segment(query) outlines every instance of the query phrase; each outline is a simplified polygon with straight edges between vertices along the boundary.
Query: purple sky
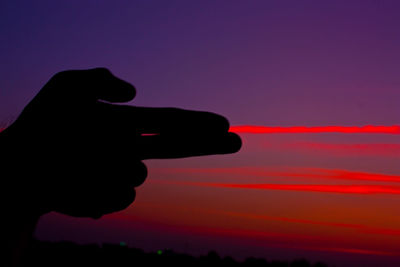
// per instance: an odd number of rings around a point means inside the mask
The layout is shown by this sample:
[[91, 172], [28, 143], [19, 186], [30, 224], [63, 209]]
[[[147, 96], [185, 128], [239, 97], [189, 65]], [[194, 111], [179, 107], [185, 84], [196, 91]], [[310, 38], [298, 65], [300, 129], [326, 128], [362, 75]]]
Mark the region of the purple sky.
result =
[[[400, 124], [400, 1], [371, 0], [365, 1], [342, 0], [320, 1], [279, 0], [273, 1], [207, 1], [94, 1], [15, 1], [0, 2], [0, 126], [15, 119], [23, 108], [53, 74], [61, 70], [107, 67], [116, 75], [135, 85], [138, 92], [136, 98], [129, 104], [145, 106], [171, 106], [216, 112], [226, 116], [233, 125], [246, 124], [277, 126], [319, 126], [332, 125], [351, 126]], [[101, 221], [68, 219], [64, 217], [50, 217], [42, 222], [39, 235], [48, 238], [55, 236], [59, 239], [66, 237], [82, 241], [116, 241], [131, 238], [131, 244], [151, 248], [151, 244], [194, 252], [210, 249], [211, 244], [230, 244], [224, 252], [264, 255], [264, 248], [253, 244], [252, 250], [243, 249], [250, 243], [235, 246], [222, 238], [217, 241], [190, 232], [193, 238], [187, 249], [182, 241], [188, 238], [185, 232], [174, 235], [174, 217], [161, 214], [157, 219], [146, 213], [146, 205], [154, 205], [162, 210], [164, 204], [176, 213], [183, 208], [162, 198], [170, 194], [177, 197], [184, 203], [201, 202], [201, 197], [213, 199], [214, 189], [190, 189], [167, 187], [171, 191], [163, 192], [157, 181], [171, 178], [162, 174], [167, 168], [192, 167], [236, 167], [240, 166], [315, 167], [400, 175], [398, 151], [399, 136], [371, 136], [327, 134], [310, 136], [306, 135], [245, 137], [244, 149], [240, 155], [160, 162], [151, 160], [149, 166], [159, 170], [153, 182], [146, 183], [138, 193], [137, 209], [129, 208], [126, 214], [139, 220]], [[363, 204], [364, 198], [342, 196], [314, 198], [304, 193], [285, 193], [273, 192], [265, 196], [242, 193], [244, 203], [249, 203], [256, 198], [265, 200], [264, 212], [277, 217], [282, 216], [320, 221], [326, 220], [324, 212], [319, 215], [312, 203], [326, 204], [335, 221], [371, 224], [380, 228], [396, 226], [397, 196], [382, 199], [370, 198]], [[278, 246], [270, 249], [266, 256], [293, 257], [303, 255], [342, 264], [346, 262], [362, 263], [364, 255], [338, 254], [282, 248]], [[377, 143], [394, 144], [395, 150], [372, 156], [359, 150], [358, 143], [365, 143], [376, 149]], [[380, 243], [371, 238], [364, 242], [374, 251], [389, 251], [400, 239], [379, 241], [389, 246], [377, 247]], [[368, 205], [376, 214], [382, 212], [390, 223], [373, 217], [364, 210]], [[283, 231], [280, 227], [270, 223], [266, 229], [271, 232]], [[353, 240], [360, 238], [332, 229], [332, 236], [349, 235]], [[296, 225], [284, 231], [303, 233], [304, 229]], [[349, 209], [353, 205], [363, 211], [359, 217], [348, 218], [359, 213]], [[316, 151], [315, 147], [334, 150], [334, 154]], [[196, 177], [177, 175], [178, 179], [195, 181]], [[201, 225], [215, 226], [219, 223], [206, 221]], [[233, 202], [239, 209], [246, 209], [245, 204]], [[160, 229], [169, 229], [164, 237], [159, 233]], [[175, 218], [185, 219], [184, 211]], [[168, 227], [158, 224], [168, 220]], [[345, 157], [351, 144], [352, 153]], [[342, 246], [351, 247], [350, 241]]]
[[134, 104], [157, 106], [176, 106], [214, 111], [227, 115], [234, 124], [297, 125], [315, 125], [338, 124], [346, 125], [379, 124], [398, 124], [400, 111], [399, 98], [400, 70], [400, 20], [398, 16], [400, 5], [397, 1], [110, 1], [10, 1], [0, 4], [1, 28], [1, 46], [0, 121], [12, 119], [55, 72], [67, 69], [105, 66], [137, 87], [138, 94]]

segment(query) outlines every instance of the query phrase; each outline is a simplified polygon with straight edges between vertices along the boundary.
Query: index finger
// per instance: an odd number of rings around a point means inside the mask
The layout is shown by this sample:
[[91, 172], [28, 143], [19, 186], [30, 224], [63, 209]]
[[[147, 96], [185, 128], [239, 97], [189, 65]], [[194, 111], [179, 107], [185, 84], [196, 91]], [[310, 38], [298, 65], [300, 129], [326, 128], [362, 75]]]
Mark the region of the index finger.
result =
[[190, 133], [226, 133], [229, 129], [229, 121], [224, 117], [215, 113], [200, 111], [188, 110], [176, 108], [158, 108], [138, 107], [122, 105], [113, 105], [101, 103], [108, 106], [114, 115], [113, 117], [114, 123], [117, 121], [123, 128], [126, 127], [134, 129], [138, 134], [159, 134]]

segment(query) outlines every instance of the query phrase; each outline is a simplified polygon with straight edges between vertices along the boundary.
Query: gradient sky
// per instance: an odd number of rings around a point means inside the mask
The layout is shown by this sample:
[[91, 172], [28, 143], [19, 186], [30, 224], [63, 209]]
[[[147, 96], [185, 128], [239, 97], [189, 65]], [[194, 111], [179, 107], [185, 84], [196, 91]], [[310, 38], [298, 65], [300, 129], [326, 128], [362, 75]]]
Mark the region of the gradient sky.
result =
[[[232, 125], [287, 126], [329, 126], [400, 125], [400, 1], [297, 1], [81, 1], [1, 1], [0, 9], [0, 128], [15, 119], [24, 107], [54, 73], [67, 69], [82, 69], [102, 66], [136, 86], [138, 96], [129, 104], [145, 106], [171, 106], [216, 112], [228, 117]], [[249, 134], [243, 133], [243, 151], [234, 155], [162, 161], [148, 160], [149, 176], [145, 184], [138, 188], [137, 200], [125, 211], [104, 217], [99, 220], [77, 219], [55, 214], [46, 215], [40, 223], [36, 234], [40, 239], [60, 240], [65, 239], [80, 242], [121, 242], [150, 250], [169, 248], [190, 253], [205, 253], [212, 248], [224, 255], [273, 257], [279, 259], [308, 258], [342, 266], [383, 266], [397, 266], [400, 259], [400, 134], [331, 133], [293, 133]]]

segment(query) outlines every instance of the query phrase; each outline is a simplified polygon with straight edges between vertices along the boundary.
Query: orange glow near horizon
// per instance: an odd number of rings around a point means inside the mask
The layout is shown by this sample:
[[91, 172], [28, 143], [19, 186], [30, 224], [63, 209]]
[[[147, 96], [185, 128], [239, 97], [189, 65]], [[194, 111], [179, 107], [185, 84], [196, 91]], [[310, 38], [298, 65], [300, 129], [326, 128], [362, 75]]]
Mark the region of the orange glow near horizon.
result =
[[312, 127], [304, 126], [292, 126], [288, 127], [270, 126], [246, 125], [241, 125], [239, 126], [231, 126], [230, 129], [231, 132], [239, 133], [256, 134], [262, 134], [285, 133], [347, 133], [358, 134], [356, 133], [365, 134], [367, 133], [372, 134], [400, 134], [400, 125], [384, 126], [375, 126], [371, 125], [361, 126], [310, 126]]
[[318, 221], [314, 220], [302, 219], [283, 217], [271, 216], [255, 214], [235, 212], [221, 212], [228, 216], [235, 217], [244, 218], [252, 220], [257, 220], [274, 221], [292, 223], [303, 224], [318, 225], [330, 227], [346, 228], [353, 229], [360, 232], [365, 233], [383, 235], [388, 235], [390, 236], [395, 235], [400, 236], [400, 229], [382, 228], [376, 227], [372, 227], [364, 224], [344, 223], [338, 222]]
[[[313, 251], [316, 250], [330, 252], [335, 252], [357, 254], [363, 254], [387, 256], [397, 256], [400, 254], [395, 250], [388, 251], [369, 248], [364, 248], [357, 243], [341, 244], [340, 238], [336, 240], [322, 236], [297, 233], [286, 233], [278, 231], [256, 230], [237, 228], [222, 227], [214, 226], [214, 227], [195, 225], [180, 225], [166, 224], [159, 222], [148, 220], [132, 215], [126, 215], [112, 214], [107, 216], [107, 219], [124, 221], [131, 220], [135, 223], [141, 221], [148, 227], [157, 229], [157, 231], [164, 231], [180, 233], [186, 235], [214, 236], [236, 238], [240, 239], [245, 238], [251, 240], [259, 245], [267, 247], [278, 247]], [[307, 224], [317, 224], [327, 226], [337, 226], [341, 227], [352, 228], [363, 231], [365, 229], [365, 233], [382, 234], [380, 231], [368, 226], [347, 224], [318, 222], [286, 218], [276, 218], [268, 216], [261, 216], [246, 214], [229, 214], [229, 212], [219, 212], [229, 216], [244, 217], [249, 217], [252, 219], [270, 219], [280, 221], [293, 222]], [[384, 232], [387, 229], [382, 229], [385, 235], [391, 235], [391, 232]], [[315, 245], [320, 242], [325, 242], [324, 245]], [[388, 231], [396, 232], [397, 230], [388, 229]], [[338, 245], [347, 246], [348, 247], [338, 247]]]

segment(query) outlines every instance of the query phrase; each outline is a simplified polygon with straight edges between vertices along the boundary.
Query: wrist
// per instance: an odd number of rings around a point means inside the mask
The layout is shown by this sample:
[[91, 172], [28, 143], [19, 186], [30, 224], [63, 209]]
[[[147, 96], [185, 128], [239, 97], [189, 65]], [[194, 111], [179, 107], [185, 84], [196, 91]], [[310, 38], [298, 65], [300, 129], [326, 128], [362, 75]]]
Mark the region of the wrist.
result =
[[20, 218], [24, 217], [25, 219], [34, 218], [38, 219], [42, 215], [49, 212], [40, 201], [43, 192], [39, 192], [35, 180], [40, 177], [40, 173], [36, 172], [38, 162], [37, 155], [31, 152], [40, 153], [31, 148], [20, 134], [14, 130], [14, 123], [0, 133], [0, 156], [1, 178], [3, 192], [2, 196], [3, 200], [0, 206], [15, 218]]
[[6, 225], [1, 233], [6, 247], [7, 256], [4, 260], [11, 266], [19, 266], [32, 237], [34, 230], [41, 215], [38, 211], [37, 206], [29, 195], [32, 194], [32, 188], [25, 182], [24, 175], [28, 170], [23, 158], [23, 150], [19, 149], [24, 146], [20, 143], [18, 145], [18, 136], [14, 134], [12, 125], [0, 133], [0, 160], [1, 174], [2, 190], [0, 207], [5, 218], [2, 222]]
[[2, 232], [3, 243], [5, 244], [5, 256], [3, 260], [6, 263], [5, 266], [25, 266], [26, 256], [32, 241], [33, 234], [40, 216], [33, 215], [16, 210], [12, 210], [14, 211], [10, 214], [6, 214], [7, 218], [8, 218], [5, 222], [4, 232]]

